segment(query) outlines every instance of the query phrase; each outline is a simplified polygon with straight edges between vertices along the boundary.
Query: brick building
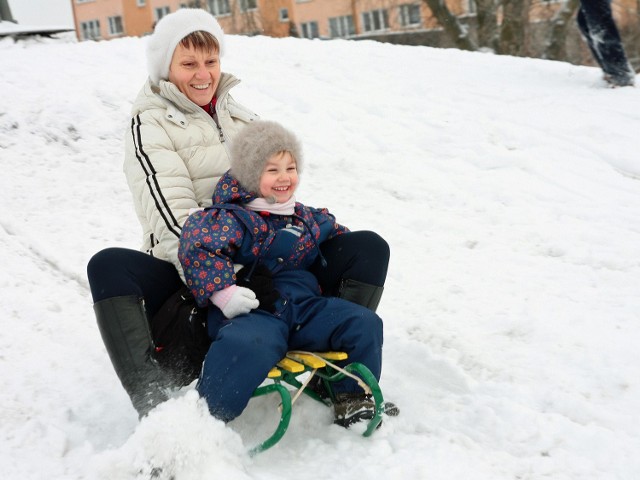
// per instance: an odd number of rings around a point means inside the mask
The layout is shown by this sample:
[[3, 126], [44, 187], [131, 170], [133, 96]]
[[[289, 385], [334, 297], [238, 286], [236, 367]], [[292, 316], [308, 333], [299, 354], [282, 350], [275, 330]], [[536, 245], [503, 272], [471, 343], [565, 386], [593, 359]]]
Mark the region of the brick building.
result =
[[[373, 38], [401, 43], [425, 44], [445, 46], [432, 38], [440, 29], [436, 20], [424, 1], [416, 0], [70, 0], [72, 4], [78, 40], [109, 39], [124, 36], [141, 36], [151, 33], [155, 22], [168, 13], [184, 7], [196, 7], [205, 9], [215, 16], [227, 34], [267, 35], [275, 37], [296, 36], [308, 38]], [[638, 29], [638, 0], [613, 0], [613, 8], [615, 19], [621, 29], [629, 28]], [[533, 23], [549, 20], [562, 4], [561, 0], [532, 0], [528, 18]], [[445, 0], [450, 10], [464, 22], [472, 27], [476, 16], [475, 0]]]
[[[227, 34], [260, 34], [277, 37], [294, 35], [309, 38], [347, 38], [379, 32], [400, 32], [437, 27], [436, 23], [424, 2], [407, 0], [71, 0], [78, 40], [109, 39], [124, 36], [140, 36], [151, 33], [154, 23], [164, 15], [184, 7], [199, 7], [211, 12], [217, 19]], [[448, 7], [458, 15], [473, 14], [474, 0], [447, 0]]]

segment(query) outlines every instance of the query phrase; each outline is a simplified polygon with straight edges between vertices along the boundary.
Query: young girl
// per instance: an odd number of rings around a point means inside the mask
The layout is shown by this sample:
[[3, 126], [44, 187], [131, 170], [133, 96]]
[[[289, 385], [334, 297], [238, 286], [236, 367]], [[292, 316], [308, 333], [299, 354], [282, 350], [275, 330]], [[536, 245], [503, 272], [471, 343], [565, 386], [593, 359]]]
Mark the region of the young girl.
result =
[[[348, 352], [350, 362], [362, 362], [379, 380], [383, 339], [382, 320], [372, 310], [339, 298], [322, 296], [316, 277], [306, 269], [321, 255], [319, 244], [349, 231], [338, 223], [327, 210], [308, 207], [296, 201], [294, 196], [303, 162], [300, 144], [293, 134], [273, 121], [254, 121], [243, 128], [234, 141], [231, 152], [231, 168], [217, 183], [211, 208], [192, 214], [183, 226], [178, 255], [188, 284], [200, 306], [209, 305], [208, 329], [213, 342], [206, 356], [197, 389], [207, 401], [211, 414], [228, 422], [243, 412], [256, 387], [260, 385], [271, 368], [290, 350], [324, 351], [335, 350]], [[374, 404], [351, 378], [334, 384], [338, 400], [335, 406], [335, 422], [346, 427], [355, 422], [373, 417]], [[236, 277], [233, 264], [245, 265]], [[397, 409], [388, 409], [387, 413], [397, 414]], [[244, 279], [240, 286], [238, 276]]]

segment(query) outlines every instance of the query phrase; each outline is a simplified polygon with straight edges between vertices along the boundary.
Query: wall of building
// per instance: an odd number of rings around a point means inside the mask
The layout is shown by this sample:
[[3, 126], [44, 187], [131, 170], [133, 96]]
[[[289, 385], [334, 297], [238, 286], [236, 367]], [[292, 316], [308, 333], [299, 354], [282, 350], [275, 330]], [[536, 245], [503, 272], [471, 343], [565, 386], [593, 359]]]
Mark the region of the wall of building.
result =
[[[453, 43], [443, 32], [433, 14], [422, 0], [256, 0], [257, 8], [244, 12], [240, 8], [240, 0], [229, 0], [230, 13], [216, 16], [224, 31], [229, 34], [267, 35], [277, 37], [293, 35], [329, 38], [336, 36], [359, 39], [370, 39], [408, 45], [427, 45], [439, 47], [454, 47]], [[165, 7], [172, 12], [183, 6], [200, 7], [210, 11], [213, 0], [144, 0], [144, 5], [138, 6], [138, 0], [93, 0], [87, 1], [71, 0], [75, 11], [76, 29], [80, 39], [82, 34], [81, 22], [96, 20], [100, 22], [100, 39], [108, 39], [124, 35], [140, 36], [151, 33], [157, 17], [156, 9]], [[638, 16], [638, 0], [613, 0], [613, 11], [631, 60], [637, 66], [640, 62], [640, 20]], [[560, 1], [532, 0], [529, 12], [530, 25], [527, 41], [527, 55], [536, 57], [542, 55], [549, 26], [548, 22], [562, 5]], [[569, 61], [579, 64], [592, 64], [592, 60], [581, 39], [573, 19], [567, 45]], [[467, 24], [473, 37], [475, 33], [475, 16], [472, 12], [474, 5], [470, 0], [445, 0], [449, 9], [458, 16], [460, 23]], [[385, 24], [379, 30], [364, 32], [363, 17], [372, 18], [372, 10], [386, 9]], [[401, 9], [411, 4], [415, 16], [415, 8], [419, 8], [419, 22], [402, 23]], [[115, 36], [109, 33], [109, 16], [122, 16], [123, 33]], [[352, 30], [348, 31], [343, 24], [333, 33], [330, 28], [331, 20], [349, 16]], [[289, 19], [280, 18], [280, 9], [286, 9]], [[311, 32], [311, 22], [315, 22], [313, 32]]]

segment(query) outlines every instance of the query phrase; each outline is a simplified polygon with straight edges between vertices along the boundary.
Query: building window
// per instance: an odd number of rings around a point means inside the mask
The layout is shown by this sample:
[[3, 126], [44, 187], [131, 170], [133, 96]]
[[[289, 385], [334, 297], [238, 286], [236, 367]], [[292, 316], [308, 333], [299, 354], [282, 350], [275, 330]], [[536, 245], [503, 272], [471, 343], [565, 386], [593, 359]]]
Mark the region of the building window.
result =
[[256, 10], [257, 8], [257, 0], [240, 0], [240, 10], [244, 12], [250, 10]]
[[304, 38], [319, 38], [319, 29], [317, 21], [311, 21], [300, 24], [301, 30], [301, 36]]
[[477, 8], [475, 0], [468, 0], [468, 13], [472, 14], [476, 14], [477, 12]]
[[146, 4], [146, 0], [136, 0], [136, 5], [139, 7], [144, 7]]
[[112, 17], [108, 17], [109, 27], [109, 33], [111, 36], [123, 34], [123, 31], [122, 16], [114, 16]]
[[227, 15], [231, 13], [229, 2], [229, 0], [208, 0], [209, 10], [214, 16], [218, 16]]
[[91, 21], [81, 22], [80, 26], [83, 40], [88, 40], [99, 39], [101, 38], [100, 29], [100, 25], [99, 20], [89, 20]]
[[289, 20], [289, 16], [288, 9], [286, 8], [281, 8], [279, 11], [279, 19], [281, 22], [285, 22]]
[[346, 37], [355, 34], [355, 25], [352, 16], [342, 16], [338, 17], [329, 18], [329, 25], [330, 35], [332, 38], [341, 37]]
[[421, 23], [420, 9], [420, 5], [414, 4], [407, 4], [399, 6], [399, 10], [400, 22], [402, 26], [406, 27], [420, 25]]
[[159, 20], [170, 13], [170, 7], [168, 6], [163, 6], [165, 7], [161, 7], [155, 8], [154, 12], [155, 20], [157, 21]]
[[377, 9], [362, 13], [363, 26], [363, 30], [367, 32], [384, 30], [388, 28], [388, 14], [386, 10], [382, 9]]

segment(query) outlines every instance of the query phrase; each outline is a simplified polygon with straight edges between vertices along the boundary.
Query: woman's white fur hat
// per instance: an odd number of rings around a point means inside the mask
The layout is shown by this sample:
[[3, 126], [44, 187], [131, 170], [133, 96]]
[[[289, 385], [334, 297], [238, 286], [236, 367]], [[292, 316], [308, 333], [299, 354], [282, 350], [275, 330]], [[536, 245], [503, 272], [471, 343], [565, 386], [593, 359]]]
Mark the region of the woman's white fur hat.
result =
[[216, 19], [209, 13], [202, 9], [182, 8], [161, 18], [156, 25], [154, 31], [148, 40], [146, 50], [148, 71], [151, 79], [156, 84], [161, 80], [168, 80], [170, 65], [174, 51], [181, 40], [191, 33], [198, 31], [206, 31], [215, 37], [219, 46], [219, 55], [222, 56], [224, 52], [224, 33]]
[[266, 161], [273, 155], [283, 151], [289, 152], [295, 160], [298, 173], [302, 172], [303, 158], [301, 143], [295, 135], [277, 122], [262, 120], [256, 120], [246, 125], [237, 135], [234, 139], [231, 148], [231, 175], [247, 190], [254, 193], [259, 193], [259, 183]]

